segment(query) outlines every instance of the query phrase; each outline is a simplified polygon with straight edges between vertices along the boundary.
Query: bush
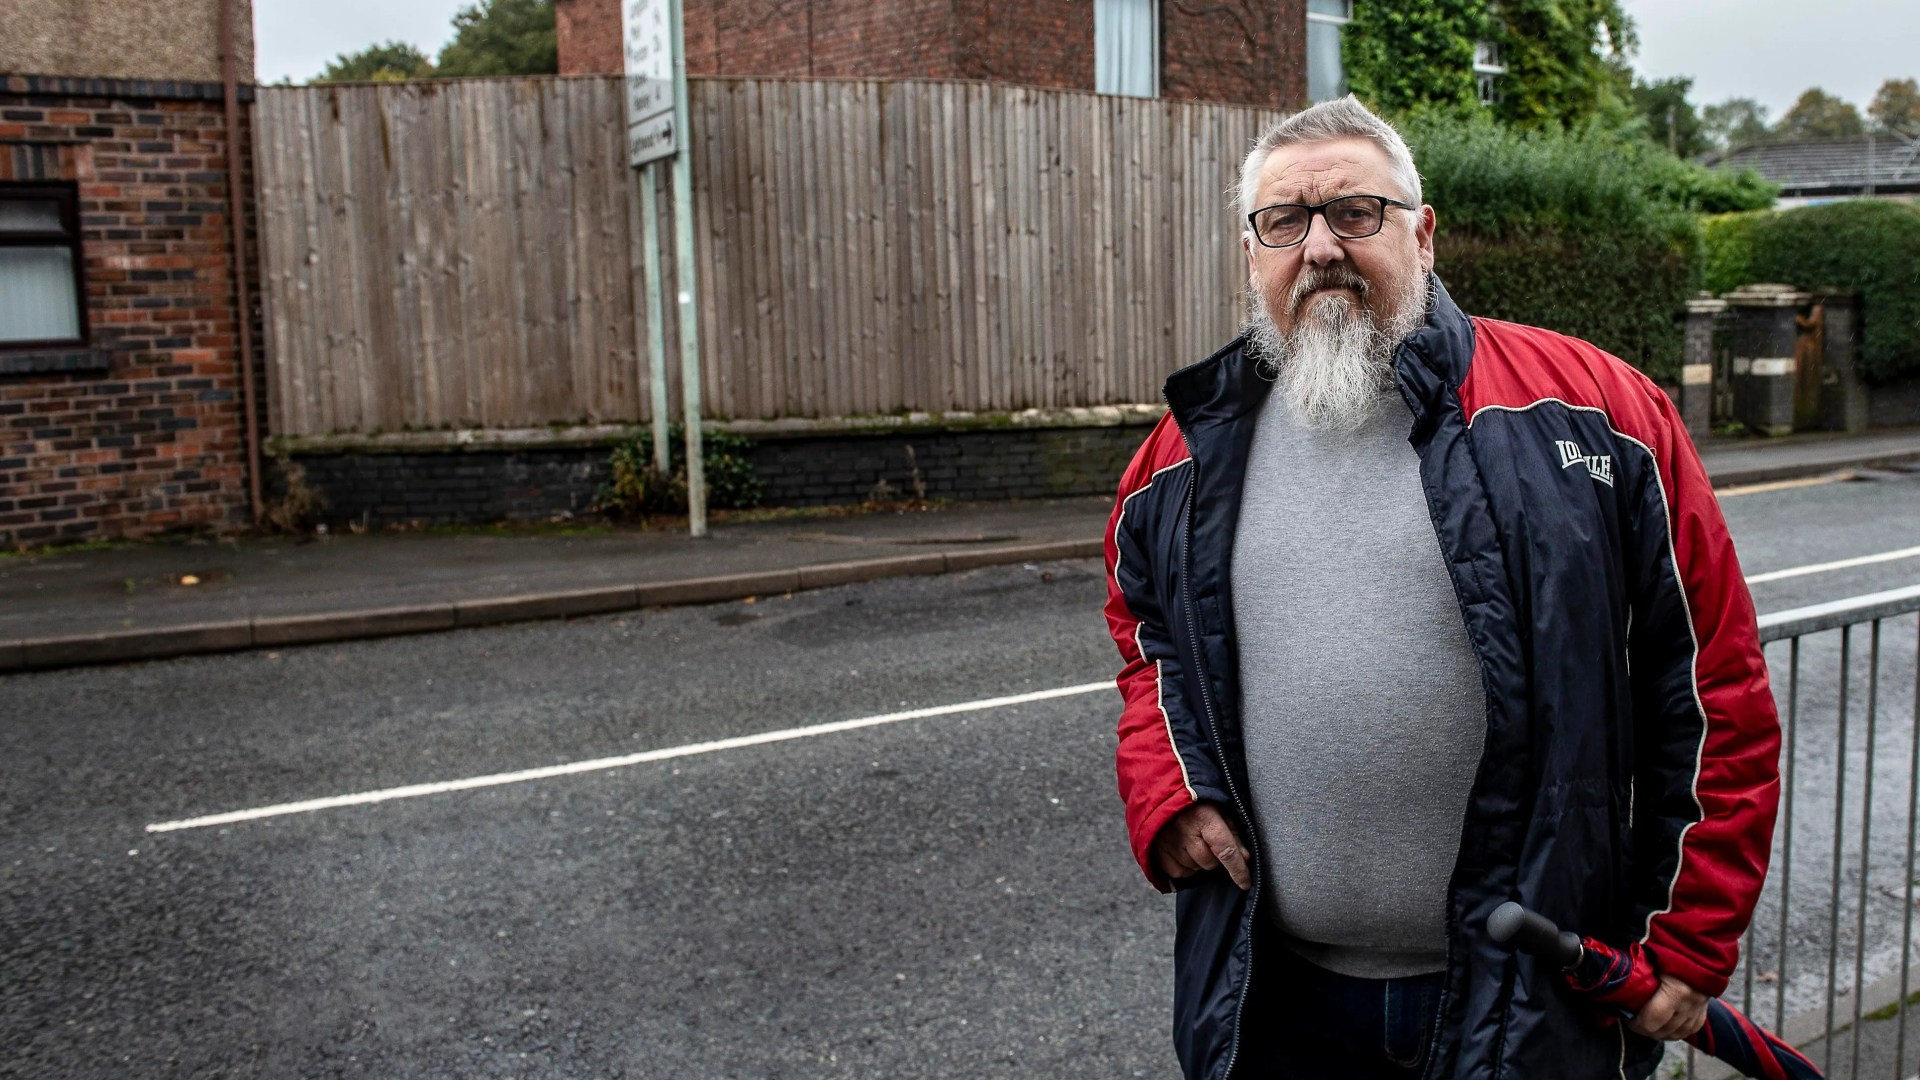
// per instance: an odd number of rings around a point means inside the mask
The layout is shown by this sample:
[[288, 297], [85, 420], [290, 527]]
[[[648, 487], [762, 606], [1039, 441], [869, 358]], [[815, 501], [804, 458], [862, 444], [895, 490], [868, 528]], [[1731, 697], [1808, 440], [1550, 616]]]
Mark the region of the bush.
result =
[[1475, 314], [1532, 324], [1587, 339], [1660, 379], [1676, 376], [1684, 341], [1679, 316], [1700, 278], [1701, 210], [1751, 209], [1770, 204], [1774, 189], [1748, 176], [1724, 177], [1673, 157], [1661, 148], [1595, 124], [1571, 132], [1502, 128], [1485, 116], [1462, 118], [1429, 112], [1409, 117], [1401, 124], [1425, 179], [1425, 195], [1438, 211], [1437, 269], [1462, 308]]
[[1718, 294], [1730, 291], [1742, 285], [1759, 281], [1752, 268], [1753, 239], [1755, 230], [1775, 215], [1769, 212], [1757, 212], [1724, 214], [1706, 218], [1703, 223], [1702, 289]]
[[1545, 230], [1537, 234], [1494, 240], [1455, 231], [1436, 240], [1436, 256], [1444, 281], [1462, 309], [1477, 315], [1540, 326], [1587, 340], [1624, 359], [1657, 380], [1677, 379], [1684, 345], [1683, 328], [1677, 318], [1691, 292], [1695, 273], [1685, 253], [1669, 245], [1639, 237], [1610, 237]]
[[[595, 508], [611, 517], [628, 520], [659, 514], [686, 514], [688, 507], [684, 430], [679, 424], [669, 428], [671, 475], [662, 475], [653, 465], [651, 429], [643, 428], [638, 436], [616, 446], [610, 456], [611, 477], [597, 492]], [[757, 506], [764, 488], [747, 455], [753, 445], [749, 439], [725, 432], [705, 431], [701, 443], [708, 507], [715, 509], [742, 509]]]
[[1719, 293], [1752, 282], [1783, 282], [1803, 289], [1854, 293], [1860, 297], [1862, 330], [1861, 369], [1870, 380], [1881, 381], [1920, 372], [1920, 206], [1877, 200], [1857, 200], [1783, 211], [1739, 215], [1711, 220], [1707, 229], [1706, 287]]

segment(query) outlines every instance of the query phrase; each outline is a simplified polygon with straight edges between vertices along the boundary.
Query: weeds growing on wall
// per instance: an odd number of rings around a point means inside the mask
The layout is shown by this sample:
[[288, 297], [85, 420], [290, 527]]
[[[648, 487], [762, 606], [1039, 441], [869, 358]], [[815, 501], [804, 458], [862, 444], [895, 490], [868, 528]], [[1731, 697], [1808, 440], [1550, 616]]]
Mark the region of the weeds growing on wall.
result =
[[[651, 430], [642, 428], [639, 436], [615, 446], [610, 458], [610, 477], [596, 493], [595, 509], [618, 520], [632, 520], [654, 515], [687, 513], [688, 506], [684, 430], [679, 424], [669, 428], [671, 472], [663, 475], [653, 466]], [[752, 445], [749, 439], [725, 432], [705, 431], [702, 440], [702, 459], [710, 509], [742, 509], [758, 506], [764, 488], [747, 455]]]

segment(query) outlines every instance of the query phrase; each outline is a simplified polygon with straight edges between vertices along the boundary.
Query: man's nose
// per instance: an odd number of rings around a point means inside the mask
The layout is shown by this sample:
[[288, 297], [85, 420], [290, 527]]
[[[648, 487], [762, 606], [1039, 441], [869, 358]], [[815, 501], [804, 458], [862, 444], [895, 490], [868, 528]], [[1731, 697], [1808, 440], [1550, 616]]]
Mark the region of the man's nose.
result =
[[1323, 214], [1315, 213], [1310, 217], [1308, 232], [1301, 245], [1303, 261], [1311, 265], [1320, 266], [1344, 259], [1344, 248], [1341, 240], [1334, 235]]

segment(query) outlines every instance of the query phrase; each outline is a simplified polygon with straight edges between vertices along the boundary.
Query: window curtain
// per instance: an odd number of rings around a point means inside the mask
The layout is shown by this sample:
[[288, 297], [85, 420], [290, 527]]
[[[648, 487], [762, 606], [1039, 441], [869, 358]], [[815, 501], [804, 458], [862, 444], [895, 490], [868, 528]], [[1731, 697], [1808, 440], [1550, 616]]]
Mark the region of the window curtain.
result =
[[1347, 90], [1342, 57], [1342, 24], [1309, 20], [1307, 27], [1309, 95], [1313, 101], [1320, 102], [1344, 96]]
[[72, 340], [80, 337], [72, 255], [67, 248], [0, 247], [0, 341]]
[[1158, 0], [1095, 0], [1095, 88], [1096, 92], [1149, 98], [1158, 96]]

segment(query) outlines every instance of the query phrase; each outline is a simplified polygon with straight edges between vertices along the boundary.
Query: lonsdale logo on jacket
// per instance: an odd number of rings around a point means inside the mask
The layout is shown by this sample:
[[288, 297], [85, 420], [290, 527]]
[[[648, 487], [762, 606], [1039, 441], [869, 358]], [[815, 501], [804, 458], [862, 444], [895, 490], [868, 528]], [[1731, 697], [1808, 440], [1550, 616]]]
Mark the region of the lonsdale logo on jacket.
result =
[[1582, 449], [1577, 443], [1566, 440], [1556, 440], [1562, 470], [1584, 464], [1592, 478], [1613, 487], [1613, 461], [1611, 455], [1585, 455]]

